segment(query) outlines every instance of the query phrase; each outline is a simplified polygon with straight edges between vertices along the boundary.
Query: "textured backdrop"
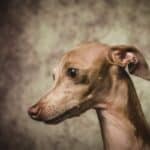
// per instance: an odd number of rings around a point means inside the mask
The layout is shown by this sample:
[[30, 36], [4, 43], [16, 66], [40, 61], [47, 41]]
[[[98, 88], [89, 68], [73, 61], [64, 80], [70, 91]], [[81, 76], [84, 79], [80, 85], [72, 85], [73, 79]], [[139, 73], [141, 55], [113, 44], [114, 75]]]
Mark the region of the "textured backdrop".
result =
[[[0, 84], [0, 149], [3, 150], [85, 150], [97, 150], [102, 149], [102, 141], [97, 118], [95, 112], [91, 110], [82, 115], [81, 117], [68, 120], [56, 126], [49, 126], [42, 123], [36, 122], [30, 119], [27, 114], [27, 108], [37, 101], [51, 86], [51, 69], [57, 62], [64, 52], [84, 41], [99, 41], [110, 44], [127, 44], [134, 45], [140, 49], [150, 64], [150, 0], [128, 0], [124, 1], [118, 0], [19, 0], [1, 0], [0, 3]], [[149, 106], [150, 108], [150, 85], [148, 82], [138, 78], [134, 78], [134, 82], [141, 100], [142, 106], [147, 119], [150, 123]]]

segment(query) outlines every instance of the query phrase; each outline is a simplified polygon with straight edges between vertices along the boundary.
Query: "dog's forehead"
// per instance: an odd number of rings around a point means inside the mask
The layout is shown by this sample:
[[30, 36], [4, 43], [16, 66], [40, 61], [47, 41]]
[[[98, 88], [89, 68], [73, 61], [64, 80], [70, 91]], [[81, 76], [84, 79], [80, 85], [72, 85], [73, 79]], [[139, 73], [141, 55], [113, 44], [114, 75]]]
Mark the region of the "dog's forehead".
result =
[[104, 60], [109, 49], [109, 47], [107, 45], [94, 43], [89, 43], [91, 44], [87, 44], [81, 45], [73, 49], [65, 54], [61, 61], [61, 63], [66, 64], [79, 65], [81, 67], [86, 67], [91, 66], [96, 64], [94, 63], [99, 63]]

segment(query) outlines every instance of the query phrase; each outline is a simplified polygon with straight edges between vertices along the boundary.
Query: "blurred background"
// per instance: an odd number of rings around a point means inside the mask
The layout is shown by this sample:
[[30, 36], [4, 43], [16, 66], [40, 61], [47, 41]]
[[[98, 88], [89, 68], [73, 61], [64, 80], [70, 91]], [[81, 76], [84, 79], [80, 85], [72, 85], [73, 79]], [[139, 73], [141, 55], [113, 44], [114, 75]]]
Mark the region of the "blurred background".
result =
[[[140, 49], [146, 58], [146, 59], [150, 66], [150, 0], [128, 0], [124, 1], [118, 0], [20, 0], [1, 0], [0, 3], [0, 150], [71, 150], [101, 150], [103, 146], [98, 122], [96, 114], [93, 110], [84, 113], [81, 117], [68, 120], [56, 126], [51, 126], [31, 120], [27, 114], [27, 108], [36, 102], [51, 86], [52, 81], [51, 72], [52, 69], [64, 53], [78, 44], [87, 41], [98, 41], [110, 44], [127, 44], [134, 45]], [[150, 117], [149, 113], [150, 103], [150, 86], [149, 82], [134, 77], [133, 79], [145, 114], [150, 125]]]

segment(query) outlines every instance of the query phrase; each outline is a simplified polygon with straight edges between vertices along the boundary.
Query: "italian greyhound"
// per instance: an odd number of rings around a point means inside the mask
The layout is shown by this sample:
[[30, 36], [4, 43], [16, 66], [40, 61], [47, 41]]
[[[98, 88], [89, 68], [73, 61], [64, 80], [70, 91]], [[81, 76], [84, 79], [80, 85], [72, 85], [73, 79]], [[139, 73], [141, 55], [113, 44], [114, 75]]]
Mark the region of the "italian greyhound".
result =
[[95, 43], [86, 43], [78, 46], [65, 54], [58, 65], [54, 70], [53, 75], [54, 82], [53, 86], [46, 95], [41, 98], [38, 103], [29, 108], [28, 112], [31, 118], [35, 120], [42, 121], [48, 124], [56, 124], [61, 122], [68, 118], [75, 117], [92, 108], [96, 110], [102, 132], [102, 136], [105, 150], [150, 150], [150, 128], [149, 128], [143, 113], [140, 102], [129, 74], [133, 74], [142, 78], [150, 81], [150, 70], [143, 56], [136, 47], [123, 45], [111, 46], [105, 44]]

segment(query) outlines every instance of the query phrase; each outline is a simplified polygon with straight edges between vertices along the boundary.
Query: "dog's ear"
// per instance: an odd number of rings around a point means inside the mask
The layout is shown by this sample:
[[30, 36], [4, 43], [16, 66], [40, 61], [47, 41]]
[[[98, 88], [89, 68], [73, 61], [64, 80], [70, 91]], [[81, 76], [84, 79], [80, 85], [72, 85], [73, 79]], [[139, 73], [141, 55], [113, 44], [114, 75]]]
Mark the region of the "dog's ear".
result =
[[130, 73], [140, 77], [147, 80], [150, 80], [150, 70], [148, 65], [145, 60], [144, 56], [142, 55], [138, 49], [132, 46], [118, 45], [120, 46], [112, 46], [109, 54], [109, 58], [112, 63], [120, 66], [125, 68], [126, 67], [128, 66], [128, 69]]

